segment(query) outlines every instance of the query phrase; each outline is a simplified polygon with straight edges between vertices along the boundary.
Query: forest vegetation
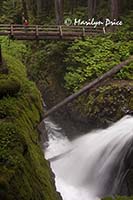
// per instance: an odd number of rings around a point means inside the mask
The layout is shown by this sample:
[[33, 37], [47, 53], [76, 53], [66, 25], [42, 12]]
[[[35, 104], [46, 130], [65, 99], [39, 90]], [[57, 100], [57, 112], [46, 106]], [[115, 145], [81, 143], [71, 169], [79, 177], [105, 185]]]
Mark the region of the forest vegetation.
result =
[[[123, 21], [123, 25], [110, 33], [93, 37], [91, 36], [84, 40], [66, 41], [36, 41], [32, 42], [28, 41], [11, 41], [5, 37], [0, 37], [0, 44], [2, 45], [3, 65], [0, 65], [0, 136], [2, 139], [0, 143], [0, 191], [1, 199], [14, 200], [26, 199], [24, 200], [36, 199], [50, 200], [61, 199], [57, 192], [56, 194], [52, 173], [46, 160], [44, 159], [39, 142], [39, 136], [36, 128], [42, 116], [42, 101], [41, 96], [34, 83], [28, 80], [26, 73], [28, 74], [28, 78], [35, 82], [41, 92], [48, 107], [53, 106], [67, 96], [81, 88], [89, 82], [103, 74], [114, 66], [127, 59], [133, 54], [133, 44], [132, 39], [133, 35], [132, 28], [132, 19], [133, 15], [132, 6], [132, 0], [66, 0], [0, 0], [0, 24], [23, 24], [23, 17], [28, 20], [30, 24], [37, 24], [50, 25], [52, 24], [63, 25], [66, 18], [87, 20], [94, 17], [97, 20], [104, 20], [107, 18], [121, 20]], [[66, 117], [65, 113], [66, 111], [71, 120], [80, 122], [84, 122], [88, 126], [92, 125], [101, 127], [118, 120], [129, 111], [133, 110], [133, 63], [130, 64], [124, 68], [116, 75], [101, 85], [96, 90], [95, 88], [88, 94], [83, 95], [63, 109], [57, 115], [61, 115], [62, 120]], [[133, 194], [133, 169], [130, 169], [129, 184], [130, 189]], [[133, 199], [128, 197], [118, 197], [118, 200]], [[37, 195], [32, 197], [34, 191]], [[28, 71], [26, 72], [25, 65]]]
[[48, 0], [50, 1], [44, 0], [1, 0], [0, 4], [0, 11], [1, 15], [0, 20], [1, 23], [4, 22], [22, 23], [22, 13], [24, 14], [25, 18], [29, 19], [31, 23], [34, 22], [44, 24], [44, 23], [63, 24], [63, 22], [64, 18], [69, 17], [78, 17], [76, 18], [82, 17], [87, 20], [89, 18], [95, 17], [100, 19], [101, 18], [109, 17], [113, 19], [115, 18], [117, 19], [122, 16], [129, 13], [132, 9], [132, 0], [127, 1], [125, 0], [119, 1], [121, 0], [66, 0]]

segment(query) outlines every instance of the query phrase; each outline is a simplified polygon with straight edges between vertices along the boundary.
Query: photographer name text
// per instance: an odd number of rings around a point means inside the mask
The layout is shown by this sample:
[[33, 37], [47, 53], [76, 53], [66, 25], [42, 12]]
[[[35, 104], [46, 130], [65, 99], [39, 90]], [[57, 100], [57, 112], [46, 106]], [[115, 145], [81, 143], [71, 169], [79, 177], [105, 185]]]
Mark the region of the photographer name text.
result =
[[67, 18], [66, 20], [65, 18], [64, 24], [68, 26], [72, 25], [77, 26], [93, 26], [95, 28], [98, 26], [102, 26], [106, 27], [111, 26], [122, 26], [123, 24], [123, 22], [115, 19], [111, 20], [112, 19], [107, 18], [103, 21], [99, 20], [95, 20], [95, 18], [89, 19], [87, 21], [85, 20], [75, 18], [74, 20], [73, 20], [69, 18]]

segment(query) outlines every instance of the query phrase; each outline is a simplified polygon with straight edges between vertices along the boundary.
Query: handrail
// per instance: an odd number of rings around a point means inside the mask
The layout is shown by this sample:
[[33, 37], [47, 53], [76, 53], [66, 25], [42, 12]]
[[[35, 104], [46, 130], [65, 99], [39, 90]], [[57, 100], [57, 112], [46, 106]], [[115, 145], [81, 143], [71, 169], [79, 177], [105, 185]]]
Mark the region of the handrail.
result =
[[70, 39], [83, 38], [86, 36], [90, 35], [101, 34], [105, 33], [102, 26], [99, 26], [95, 28], [92, 26], [71, 26], [59, 25], [61, 26], [55, 25], [29, 25], [25, 26], [21, 24], [0, 24], [0, 36], [6, 36], [4, 35], [10, 36], [14, 39], [24, 40], [37, 39], [65, 39], [69, 40]]

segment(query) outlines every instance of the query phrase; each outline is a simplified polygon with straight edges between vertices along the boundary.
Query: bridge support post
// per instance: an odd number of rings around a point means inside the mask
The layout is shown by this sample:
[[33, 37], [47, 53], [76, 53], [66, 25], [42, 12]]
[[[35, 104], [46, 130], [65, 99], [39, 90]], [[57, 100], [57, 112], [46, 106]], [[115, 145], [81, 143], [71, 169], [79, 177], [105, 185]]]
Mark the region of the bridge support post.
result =
[[2, 51], [1, 44], [0, 45], [0, 65], [4, 64], [3, 63], [2, 55]]

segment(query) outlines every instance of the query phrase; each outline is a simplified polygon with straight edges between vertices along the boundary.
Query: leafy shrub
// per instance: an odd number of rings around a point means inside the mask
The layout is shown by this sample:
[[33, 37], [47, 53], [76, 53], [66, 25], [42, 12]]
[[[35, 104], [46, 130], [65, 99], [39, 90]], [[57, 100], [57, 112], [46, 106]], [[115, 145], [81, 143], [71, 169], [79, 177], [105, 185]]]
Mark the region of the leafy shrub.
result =
[[[104, 73], [109, 70], [114, 66], [118, 64], [122, 61], [127, 59], [132, 53], [132, 42], [120, 41], [115, 42], [114, 40], [109, 37], [105, 37], [89, 38], [84, 41], [78, 40], [74, 42], [72, 46], [68, 48], [67, 55], [65, 59], [66, 67], [67, 71], [65, 75], [65, 80], [66, 82], [65, 87], [68, 89], [75, 90], [81, 87], [86, 81], [90, 81], [100, 76]], [[132, 79], [131, 74], [132, 70], [133, 72], [133, 67], [131, 63], [130, 65], [121, 70], [119, 74], [114, 77], [121, 79]]]

